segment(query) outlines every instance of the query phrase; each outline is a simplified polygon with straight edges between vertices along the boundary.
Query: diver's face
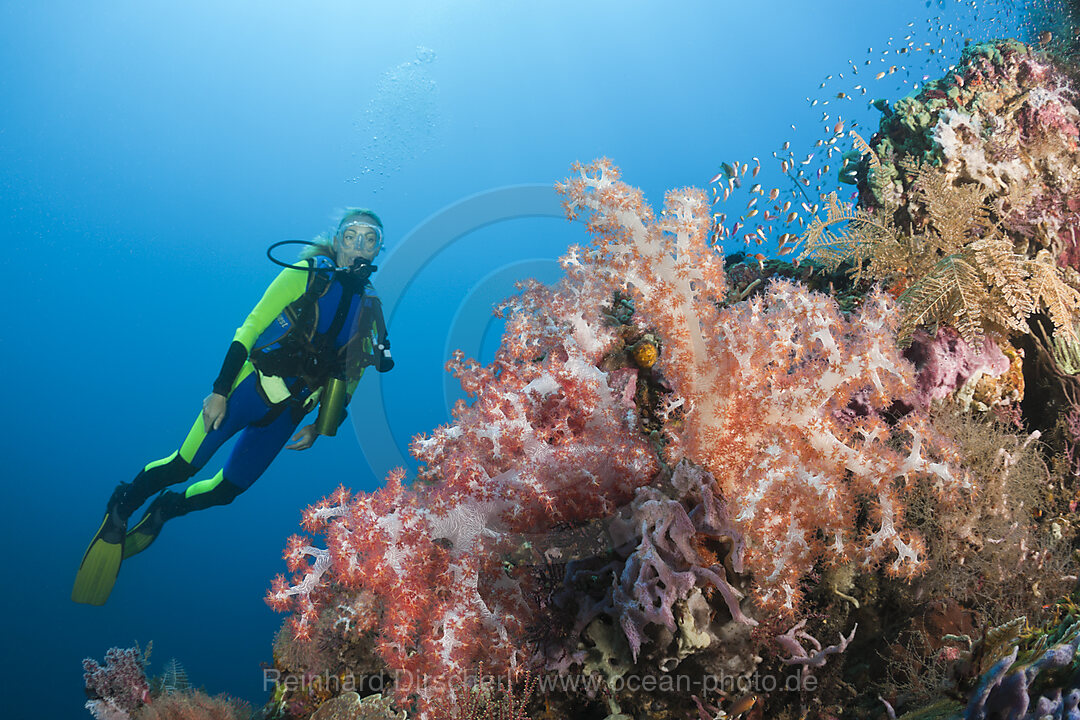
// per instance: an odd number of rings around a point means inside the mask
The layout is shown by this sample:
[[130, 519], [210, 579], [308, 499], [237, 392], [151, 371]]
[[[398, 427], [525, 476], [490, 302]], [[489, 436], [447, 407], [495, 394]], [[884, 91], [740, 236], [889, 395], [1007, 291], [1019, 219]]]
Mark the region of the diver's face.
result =
[[359, 257], [369, 262], [373, 261], [381, 249], [382, 243], [380, 230], [366, 218], [356, 218], [345, 225], [335, 237], [335, 252], [337, 256], [337, 264], [341, 267], [350, 267]]

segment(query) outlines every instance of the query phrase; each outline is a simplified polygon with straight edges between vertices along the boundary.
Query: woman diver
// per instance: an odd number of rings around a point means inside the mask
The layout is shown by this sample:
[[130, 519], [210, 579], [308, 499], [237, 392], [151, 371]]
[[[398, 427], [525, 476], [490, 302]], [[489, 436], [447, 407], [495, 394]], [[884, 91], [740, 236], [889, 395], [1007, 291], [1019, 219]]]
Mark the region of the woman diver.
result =
[[[155, 540], [166, 520], [209, 507], [229, 503], [258, 479], [283, 447], [298, 450], [309, 449], [319, 435], [334, 435], [345, 414], [344, 410], [366, 366], [384, 373], [393, 367], [380, 301], [368, 280], [383, 242], [383, 224], [374, 211], [357, 207], [346, 211], [332, 237], [308, 244], [301, 265], [286, 265], [235, 334], [211, 393], [204, 399], [201, 413], [178, 450], [145, 466], [131, 482], [118, 485], [108, 501], [105, 516], [82, 559], [72, 593], [73, 601], [101, 606], [108, 599], [123, 559], [143, 551]], [[179, 493], [164, 489], [195, 475], [225, 441], [241, 433], [224, 466], [211, 478], [195, 482]], [[127, 520], [153, 494], [158, 493], [136, 525], [128, 531]], [[300, 421], [318, 404], [318, 420], [297, 430]]]

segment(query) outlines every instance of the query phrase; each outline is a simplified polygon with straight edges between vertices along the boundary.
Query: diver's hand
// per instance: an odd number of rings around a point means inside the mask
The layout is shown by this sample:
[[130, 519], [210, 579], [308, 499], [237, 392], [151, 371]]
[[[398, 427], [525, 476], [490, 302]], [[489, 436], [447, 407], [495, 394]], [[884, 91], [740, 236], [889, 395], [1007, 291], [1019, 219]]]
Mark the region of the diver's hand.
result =
[[287, 449], [300, 450], [304, 450], [310, 448], [318, 437], [318, 433], [315, 428], [315, 424], [310, 424], [300, 429], [292, 438], [293, 443], [286, 446]]
[[225, 416], [227, 408], [227, 397], [216, 393], [212, 393], [204, 399], [203, 404], [202, 416], [204, 423], [204, 429], [208, 433], [219, 428]]

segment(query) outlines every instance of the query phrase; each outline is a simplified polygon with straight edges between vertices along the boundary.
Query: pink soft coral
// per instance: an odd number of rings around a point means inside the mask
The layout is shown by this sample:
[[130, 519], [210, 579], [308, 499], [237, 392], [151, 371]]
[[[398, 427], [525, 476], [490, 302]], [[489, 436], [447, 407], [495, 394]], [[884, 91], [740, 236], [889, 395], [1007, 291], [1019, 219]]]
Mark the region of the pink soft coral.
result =
[[[555, 526], [605, 517], [653, 477], [658, 467], [651, 447], [636, 433], [636, 416], [623, 388], [610, 386], [609, 376], [595, 366], [604, 349], [598, 322], [600, 298], [583, 298], [579, 288], [565, 287], [555, 291], [533, 284], [508, 309], [507, 335], [492, 367], [482, 367], [457, 355], [450, 366], [474, 401], [454, 408], [454, 423], [414, 441], [412, 453], [424, 464], [419, 483], [407, 488], [400, 472], [392, 474], [384, 489], [355, 497], [343, 489], [304, 512], [304, 530], [325, 536], [325, 550], [298, 536], [291, 539], [285, 555], [296, 574], [292, 585], [279, 576], [267, 600], [277, 609], [292, 609], [296, 635], [307, 636], [320, 611], [337, 598], [362, 590], [375, 601], [351, 606], [345, 619], [357, 630], [375, 629], [379, 654], [398, 674], [398, 701], [407, 702], [416, 696], [425, 704], [440, 691], [413, 682], [425, 676], [437, 680], [443, 692], [452, 692], [451, 678], [469, 672], [479, 662], [496, 669], [517, 667], [525, 658], [524, 629], [532, 611], [520, 578], [503, 564], [504, 556], [517, 550], [525, 534], [546, 532]], [[595, 306], [583, 316], [573, 320], [586, 302]], [[540, 306], [546, 311], [539, 319], [533, 311]]]
[[[571, 218], [583, 213], [595, 238], [592, 249], [570, 251], [576, 274], [596, 276], [635, 297], [635, 320], [661, 335], [665, 349], [659, 365], [685, 411], [681, 424], [669, 426], [671, 460], [684, 456], [704, 466], [715, 478], [747, 545], [746, 567], [754, 576], [759, 601], [776, 609], [794, 610], [799, 598], [798, 584], [818, 560], [856, 559], [868, 565], [890, 557], [889, 571], [906, 576], [920, 569], [922, 540], [903, 529], [903, 495], [917, 477], [927, 475], [944, 494], [967, 485], [929, 455], [938, 440], [924, 416], [912, 413], [892, 425], [872, 410], [853, 417], [846, 407], [854, 401], [867, 408], [882, 407], [912, 392], [912, 369], [895, 348], [894, 312], [883, 295], [872, 295], [855, 318], [843, 317], [833, 300], [790, 282], [773, 282], [763, 297], [723, 307], [727, 286], [718, 249], [706, 243], [711, 227], [707, 198], [697, 189], [669, 191], [661, 218], [655, 218], [638, 191], [621, 182], [616, 169], [605, 159], [588, 166], [576, 166], [577, 175], [559, 186]], [[860, 497], [868, 498], [873, 529], [859, 537], [854, 526]]]
[[[673, 535], [671, 523], [688, 516], [648, 487], [633, 507], [640, 545], [630, 552], [622, 579], [596, 607], [628, 614], [619, 621], [637, 650], [647, 623], [671, 625], [670, 606], [692, 587], [705, 582], [721, 589], [733, 618], [746, 622], [733, 589], [691, 549], [688, 534], [732, 528], [759, 601], [774, 609], [795, 610], [800, 583], [816, 563], [855, 559], [867, 564], [888, 560], [890, 572], [909, 575], [920, 567], [921, 539], [904, 530], [904, 495], [919, 477], [931, 481], [944, 495], [967, 486], [943, 461], [946, 447], [917, 412], [890, 422], [875, 411], [912, 392], [912, 368], [894, 348], [893, 310], [884, 296], [874, 294], [855, 318], [844, 317], [832, 300], [789, 282], [773, 282], [763, 297], [726, 307], [727, 284], [720, 252], [706, 242], [711, 226], [708, 202], [697, 189], [672, 191], [658, 219], [608, 161], [598, 161], [561, 185], [570, 217], [585, 215], [595, 240], [590, 248], [571, 248], [562, 262], [568, 276], [553, 289], [532, 283], [504, 309], [508, 327], [493, 365], [486, 367], [458, 356], [449, 364], [473, 402], [455, 407], [454, 422], [414, 441], [412, 452], [424, 465], [418, 482], [407, 488], [399, 471], [378, 492], [353, 496], [343, 488], [304, 513], [304, 530], [324, 537], [325, 549], [296, 536], [285, 551], [294, 580], [277, 579], [267, 600], [276, 608], [293, 610], [293, 629], [303, 638], [321, 614], [338, 614], [348, 633], [374, 631], [380, 656], [398, 674], [397, 700], [428, 706], [433, 697], [453, 691], [445, 676], [469, 671], [479, 662], [501, 673], [528, 660], [524, 629], [533, 619], [527, 578], [516, 561], [526, 540], [562, 527], [605, 518], [653, 482], [660, 464], [639, 429], [632, 368], [606, 373], [598, 367], [617, 342], [601, 311], [617, 291], [634, 298], [634, 322], [655, 332], [664, 348], [657, 368], [673, 391], [664, 409], [668, 462], [687, 461], [707, 470], [691, 474], [718, 489], [697, 491], [704, 509], [725, 504], [725, 519], [684, 521]], [[867, 509], [870, 527], [860, 535], [854, 518]], [[416, 685], [423, 676], [444, 679], [441, 687]], [[667, 595], [657, 590], [663, 577], [677, 586]]]

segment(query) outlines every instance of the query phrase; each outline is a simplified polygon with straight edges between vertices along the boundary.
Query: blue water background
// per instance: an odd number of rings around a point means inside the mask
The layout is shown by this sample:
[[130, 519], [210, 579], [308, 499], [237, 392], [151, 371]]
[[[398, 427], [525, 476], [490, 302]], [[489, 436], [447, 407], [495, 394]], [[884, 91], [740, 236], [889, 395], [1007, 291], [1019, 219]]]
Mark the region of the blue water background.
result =
[[[962, 39], [1014, 34], [1011, 8], [951, 2], [806, 1], [633, 3], [507, 2], [77, 2], [0, 2], [0, 237], [6, 257], [0, 359], [6, 390], [3, 442], [5, 581], [0, 606], [3, 641], [0, 686], [5, 718], [84, 718], [81, 659], [153, 640], [152, 672], [175, 656], [196, 685], [263, 703], [261, 663], [270, 662], [272, 638], [282, 619], [262, 602], [288, 535], [298, 531], [299, 510], [342, 484], [372, 490], [411, 437], [447, 421], [452, 392], [443, 366], [455, 341], [470, 355], [490, 358], [498, 335], [488, 307], [523, 277], [557, 278], [556, 258], [569, 244], [587, 241], [583, 228], [559, 218], [551, 183], [567, 176], [571, 163], [607, 156], [657, 205], [667, 188], [706, 184], [723, 161], [763, 159], [762, 183], [781, 181], [770, 153], [787, 139], [801, 158], [832, 123], [807, 102], [863, 82], [873, 92], [843, 106], [846, 119], [877, 127], [866, 99], [903, 96], [925, 71], [935, 78], [957, 57]], [[303, 453], [285, 451], [256, 485], [231, 505], [170, 522], [152, 550], [127, 562], [106, 607], [80, 607], [69, 600], [74, 572], [113, 485], [178, 447], [211, 386], [234, 331], [277, 271], [262, 254], [274, 240], [310, 238], [330, 225], [335, 207], [371, 205], [385, 220], [388, 244], [379, 264], [396, 273], [391, 334], [398, 367], [382, 381], [364, 378], [383, 408], [371, 414], [354, 402], [349, 429]], [[883, 68], [880, 52], [909, 33], [947, 52], [905, 57], [914, 73], [821, 82], [870, 57]], [[540, 217], [500, 218], [515, 197]], [[364, 446], [369, 425], [397, 445]], [[958, 26], [928, 32], [926, 19], [936, 14]], [[439, 238], [440, 222], [451, 217], [464, 232]], [[199, 477], [217, 470], [223, 453]]]

